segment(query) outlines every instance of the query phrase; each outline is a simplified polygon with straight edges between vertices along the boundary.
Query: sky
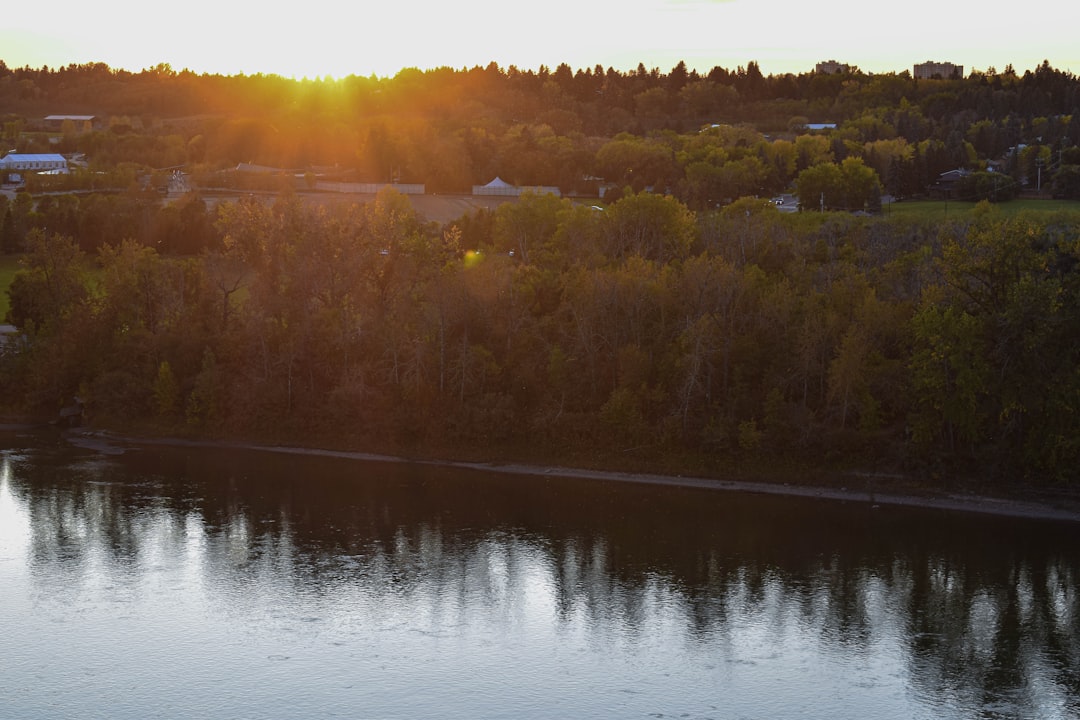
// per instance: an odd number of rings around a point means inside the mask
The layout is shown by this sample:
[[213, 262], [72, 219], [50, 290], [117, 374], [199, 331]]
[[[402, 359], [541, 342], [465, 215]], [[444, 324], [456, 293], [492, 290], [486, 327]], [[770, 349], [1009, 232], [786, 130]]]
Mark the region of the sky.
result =
[[174, 69], [227, 75], [264, 73], [293, 77], [394, 76], [401, 68], [471, 67], [495, 62], [504, 69], [512, 65], [524, 70], [567, 63], [575, 70], [599, 65], [627, 71], [641, 64], [667, 72], [680, 61], [704, 74], [717, 65], [733, 70], [755, 60], [765, 75], [808, 72], [820, 61], [834, 59], [873, 73], [909, 71], [915, 63], [933, 60], [963, 65], [964, 73], [1012, 64], [1020, 74], [1048, 60], [1054, 68], [1080, 74], [1080, 1], [1041, 2], [1035, 11], [993, 0], [979, 4], [918, 0], [890, 4], [853, 0], [772, 0], [547, 0], [543, 3], [497, 2], [493, 0], [382, 0], [378, 3], [317, 0], [254, 3], [249, 0], [188, 0], [177, 4], [131, 0], [52, 0], [46, 5], [14, 1], [0, 13], [0, 58], [10, 67], [51, 67], [98, 62], [135, 72], [167, 62]]

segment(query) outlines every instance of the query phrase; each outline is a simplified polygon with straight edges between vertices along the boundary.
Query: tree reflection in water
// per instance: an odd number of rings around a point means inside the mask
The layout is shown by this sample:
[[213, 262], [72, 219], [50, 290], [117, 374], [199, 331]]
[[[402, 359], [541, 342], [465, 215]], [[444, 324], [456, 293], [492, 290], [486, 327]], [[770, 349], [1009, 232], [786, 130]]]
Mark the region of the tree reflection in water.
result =
[[899, 638], [904, 687], [931, 706], [978, 711], [984, 716], [1080, 717], [1080, 554], [1068, 525], [813, 501], [562, 478], [509, 476], [420, 465], [371, 463], [255, 452], [154, 449], [112, 458], [72, 456], [65, 451], [12, 453], [5, 457], [4, 490], [29, 518], [29, 558], [37, 596], [63, 602], [94, 584], [108, 584], [114, 596], [133, 593], [155, 567], [182, 566], [187, 591], [238, 617], [266, 606], [268, 598], [307, 594], [316, 602], [354, 607], [356, 613], [336, 613], [337, 623], [392, 627], [406, 606], [419, 630], [437, 635], [479, 616], [509, 632], [528, 634], [530, 625], [548, 617], [565, 628], [587, 627], [594, 642], [645, 647], [662, 635], [706, 648], [720, 661], [736, 661], [749, 633], [806, 643], [855, 666], [873, 667], [892, 638]]

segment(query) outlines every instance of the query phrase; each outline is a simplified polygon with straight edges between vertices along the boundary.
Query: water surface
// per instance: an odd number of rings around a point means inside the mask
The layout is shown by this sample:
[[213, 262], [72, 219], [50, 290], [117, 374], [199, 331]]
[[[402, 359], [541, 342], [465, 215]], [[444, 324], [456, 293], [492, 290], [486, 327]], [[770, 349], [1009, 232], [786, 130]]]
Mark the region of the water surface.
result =
[[1080, 718], [1080, 557], [1076, 525], [1069, 524], [570, 478], [512, 475], [428, 466], [210, 449], [143, 448], [112, 456], [74, 448], [56, 438], [7, 436], [0, 476], [0, 716], [16, 718], [504, 718]]

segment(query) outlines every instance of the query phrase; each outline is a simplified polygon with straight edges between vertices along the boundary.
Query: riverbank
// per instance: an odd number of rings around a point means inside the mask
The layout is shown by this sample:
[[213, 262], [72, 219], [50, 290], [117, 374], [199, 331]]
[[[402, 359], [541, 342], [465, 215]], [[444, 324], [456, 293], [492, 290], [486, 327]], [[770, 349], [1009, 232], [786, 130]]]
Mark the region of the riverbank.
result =
[[119, 454], [131, 449], [151, 448], [156, 446], [229, 449], [348, 459], [370, 462], [406, 463], [468, 469], [516, 475], [551, 476], [699, 488], [729, 492], [777, 495], [841, 502], [862, 503], [873, 507], [902, 506], [1043, 520], [1080, 523], [1080, 494], [1040, 492], [1030, 497], [939, 491], [909, 485], [892, 476], [869, 473], [846, 473], [835, 486], [778, 481], [732, 479], [577, 468], [554, 465], [538, 465], [509, 462], [483, 462], [412, 458], [395, 455], [293, 446], [265, 445], [235, 441], [206, 440], [169, 437], [133, 437], [88, 430], [65, 431], [64, 436], [72, 445], [104, 454]]

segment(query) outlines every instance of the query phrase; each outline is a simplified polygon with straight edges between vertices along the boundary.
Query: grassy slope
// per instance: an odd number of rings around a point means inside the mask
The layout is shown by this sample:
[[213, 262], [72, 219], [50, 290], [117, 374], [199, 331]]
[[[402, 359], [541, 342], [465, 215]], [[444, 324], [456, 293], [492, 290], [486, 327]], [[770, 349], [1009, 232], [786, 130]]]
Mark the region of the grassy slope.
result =
[[[924, 200], [922, 201], [905, 201], [884, 206], [883, 215], [887, 217], [891, 215], [907, 217], [918, 217], [942, 219], [949, 217], [959, 218], [969, 213], [977, 203], [939, 200]], [[1080, 201], [1040, 199], [1019, 199], [997, 204], [996, 208], [1004, 215], [1009, 216], [1027, 211], [1048, 212], [1067, 211], [1080, 212]]]

